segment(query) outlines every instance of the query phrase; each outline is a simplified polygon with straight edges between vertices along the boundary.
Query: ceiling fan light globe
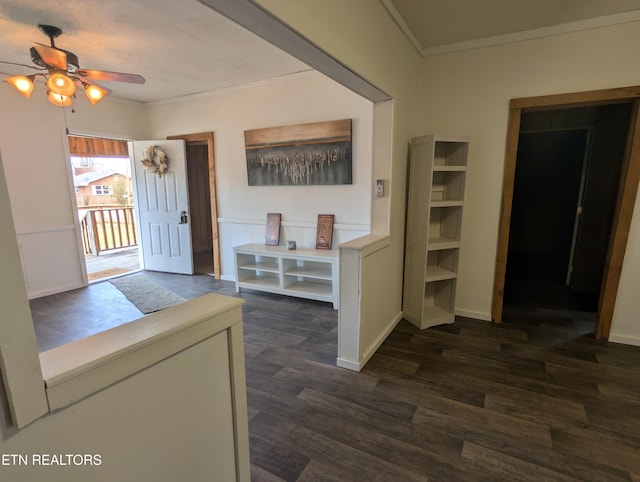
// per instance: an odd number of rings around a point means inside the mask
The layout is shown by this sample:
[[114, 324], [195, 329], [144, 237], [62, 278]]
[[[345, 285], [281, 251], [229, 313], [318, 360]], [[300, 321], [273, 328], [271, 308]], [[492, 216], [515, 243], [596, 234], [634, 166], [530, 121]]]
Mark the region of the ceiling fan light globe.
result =
[[55, 70], [51, 72], [47, 81], [47, 86], [50, 91], [60, 95], [70, 97], [75, 94], [76, 88], [75, 82], [62, 71]]
[[11, 77], [7, 77], [5, 80], [17, 91], [26, 98], [30, 98], [30, 96], [34, 88], [34, 81], [33, 76], [15, 76]]
[[96, 103], [100, 101], [107, 93], [106, 89], [104, 89], [96, 85], [85, 85], [85, 93], [92, 105], [96, 105]]
[[72, 100], [71, 96], [59, 94], [49, 90], [47, 93], [49, 102], [57, 106], [61, 107], [72, 106]]

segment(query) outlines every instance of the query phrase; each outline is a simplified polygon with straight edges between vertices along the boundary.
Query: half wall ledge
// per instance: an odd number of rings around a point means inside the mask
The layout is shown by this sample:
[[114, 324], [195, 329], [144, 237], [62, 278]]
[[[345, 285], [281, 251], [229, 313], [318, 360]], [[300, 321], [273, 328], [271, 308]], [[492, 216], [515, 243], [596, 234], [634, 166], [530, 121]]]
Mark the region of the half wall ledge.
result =
[[[62, 408], [120, 381], [208, 338], [242, 323], [242, 299], [211, 293], [187, 302], [144, 317], [134, 321], [39, 354], [50, 412]], [[241, 339], [240, 345], [234, 349], [243, 350]]]

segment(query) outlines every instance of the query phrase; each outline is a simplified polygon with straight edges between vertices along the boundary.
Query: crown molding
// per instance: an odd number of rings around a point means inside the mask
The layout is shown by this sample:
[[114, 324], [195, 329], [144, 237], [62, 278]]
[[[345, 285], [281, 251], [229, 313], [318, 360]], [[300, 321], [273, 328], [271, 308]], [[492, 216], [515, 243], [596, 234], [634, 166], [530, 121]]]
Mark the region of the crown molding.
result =
[[399, 12], [391, 0], [380, 0], [380, 1], [391, 17], [414, 47], [421, 55], [424, 50], [424, 48], [415, 36], [412, 31]]
[[426, 57], [511, 43], [553, 36], [606, 27], [615, 25], [640, 21], [640, 10], [635, 10], [628, 12], [599, 17], [552, 26], [511, 33], [432, 47], [423, 47], [393, 4], [392, 0], [380, 0], [389, 14], [410, 42], [422, 56]]
[[421, 53], [424, 57], [480, 48], [505, 44], [572, 33], [580, 31], [596, 29], [621, 24], [640, 21], [640, 10], [600, 17], [553, 26], [512, 33], [463, 42], [423, 49]]

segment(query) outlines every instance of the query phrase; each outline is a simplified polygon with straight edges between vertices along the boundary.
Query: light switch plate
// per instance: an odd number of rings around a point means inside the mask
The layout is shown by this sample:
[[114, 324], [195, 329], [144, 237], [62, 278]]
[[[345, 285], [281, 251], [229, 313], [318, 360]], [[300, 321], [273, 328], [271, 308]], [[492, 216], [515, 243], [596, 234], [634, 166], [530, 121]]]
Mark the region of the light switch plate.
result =
[[376, 181], [376, 187], [375, 196], [378, 197], [383, 197], [384, 195], [384, 180], [380, 179], [379, 179], [377, 180]]

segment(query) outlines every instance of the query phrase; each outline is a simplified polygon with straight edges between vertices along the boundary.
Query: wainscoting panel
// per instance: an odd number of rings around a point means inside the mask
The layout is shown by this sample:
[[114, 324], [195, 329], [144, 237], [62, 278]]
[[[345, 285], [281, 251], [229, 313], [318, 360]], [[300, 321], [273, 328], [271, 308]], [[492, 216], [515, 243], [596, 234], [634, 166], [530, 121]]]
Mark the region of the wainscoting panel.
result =
[[78, 251], [75, 226], [70, 225], [34, 232], [17, 233], [17, 237], [28, 296], [31, 299], [83, 287], [82, 273]]
[[[221, 278], [225, 280], [235, 280], [233, 252], [232, 247], [250, 243], [264, 243], [266, 232], [266, 221], [240, 219], [218, 218], [221, 253]], [[299, 249], [310, 248], [315, 248], [316, 240], [316, 222], [295, 222], [283, 221], [281, 225], [280, 238], [280, 245], [285, 245], [286, 240], [295, 240]], [[339, 244], [368, 234], [370, 230], [369, 225], [334, 224], [333, 249], [338, 249]]]

